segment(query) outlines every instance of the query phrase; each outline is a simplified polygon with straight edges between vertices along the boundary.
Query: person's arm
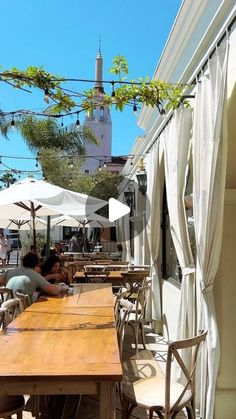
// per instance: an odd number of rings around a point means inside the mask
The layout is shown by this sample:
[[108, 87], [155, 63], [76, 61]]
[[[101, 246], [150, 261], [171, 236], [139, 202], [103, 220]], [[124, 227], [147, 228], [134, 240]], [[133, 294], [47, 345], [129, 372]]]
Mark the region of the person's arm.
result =
[[59, 286], [52, 284], [51, 285], [48, 281], [47, 284], [43, 287], [42, 291], [47, 294], [52, 295], [58, 295], [60, 293], [61, 289]]
[[59, 274], [61, 273], [51, 273], [53, 274], [48, 274], [43, 277], [47, 280], [47, 281], [51, 279], [53, 279], [58, 282], [62, 280], [63, 279], [61, 275]]
[[47, 294], [52, 295], [57, 295], [59, 294], [61, 290], [60, 286], [54, 285], [55, 284], [51, 284], [40, 274], [35, 272], [35, 278], [37, 283], [37, 287]]
[[0, 286], [2, 286], [6, 284], [6, 279], [5, 274], [1, 274], [0, 277]]

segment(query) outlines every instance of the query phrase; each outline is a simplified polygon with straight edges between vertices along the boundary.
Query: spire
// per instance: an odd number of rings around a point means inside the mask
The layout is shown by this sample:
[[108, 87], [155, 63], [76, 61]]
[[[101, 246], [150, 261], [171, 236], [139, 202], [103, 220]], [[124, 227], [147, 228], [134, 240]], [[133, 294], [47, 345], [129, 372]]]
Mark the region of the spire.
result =
[[104, 91], [102, 83], [103, 75], [103, 61], [101, 53], [101, 35], [99, 35], [99, 46], [98, 53], [96, 58], [95, 73], [95, 77], [96, 81], [95, 88], [96, 88], [101, 92], [103, 93]]

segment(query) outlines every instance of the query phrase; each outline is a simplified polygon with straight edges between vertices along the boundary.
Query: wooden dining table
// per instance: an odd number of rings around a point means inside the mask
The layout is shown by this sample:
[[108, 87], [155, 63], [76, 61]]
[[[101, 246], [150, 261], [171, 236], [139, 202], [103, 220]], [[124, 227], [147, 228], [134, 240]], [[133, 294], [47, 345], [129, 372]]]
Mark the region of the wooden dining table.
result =
[[119, 353], [114, 317], [114, 300], [111, 284], [78, 284], [73, 287], [73, 294], [66, 294], [55, 297], [45, 296], [30, 306], [5, 328], [0, 334], [0, 394], [58, 395], [96, 394], [100, 397], [99, 419], [116, 419], [115, 398], [116, 382], [122, 381], [122, 370]]

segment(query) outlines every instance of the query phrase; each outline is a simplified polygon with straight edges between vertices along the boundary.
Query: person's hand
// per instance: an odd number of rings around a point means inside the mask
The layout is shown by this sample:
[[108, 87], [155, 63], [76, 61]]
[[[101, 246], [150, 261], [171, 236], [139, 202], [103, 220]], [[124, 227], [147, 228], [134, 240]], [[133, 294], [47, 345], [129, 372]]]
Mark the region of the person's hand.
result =
[[60, 288], [61, 293], [62, 292], [66, 292], [69, 288], [70, 287], [65, 284], [65, 283], [62, 283], [58, 284]]
[[56, 281], [58, 282], [62, 280], [62, 276], [58, 273], [53, 273], [55, 274], [50, 274], [45, 277], [47, 280], [51, 280], [51, 279]]

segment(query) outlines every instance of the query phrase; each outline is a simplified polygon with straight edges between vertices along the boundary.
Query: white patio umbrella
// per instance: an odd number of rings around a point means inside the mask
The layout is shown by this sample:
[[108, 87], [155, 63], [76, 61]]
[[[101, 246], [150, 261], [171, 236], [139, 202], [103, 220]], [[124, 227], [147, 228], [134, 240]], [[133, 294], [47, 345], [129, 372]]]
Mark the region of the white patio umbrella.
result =
[[12, 185], [8, 188], [0, 191], [0, 218], [4, 219], [9, 218], [13, 219], [21, 217], [24, 211], [28, 211], [32, 217], [33, 243], [36, 248], [35, 220], [36, 214], [41, 216], [45, 215], [66, 214], [75, 215], [92, 213], [107, 204], [107, 202], [87, 195], [74, 192], [48, 183], [44, 181], [31, 178], [26, 178]]
[[[3, 228], [15, 230], [29, 230], [32, 228], [31, 223], [31, 218], [29, 217], [21, 217], [23, 218], [13, 219], [0, 219], [0, 228]], [[46, 229], [48, 227], [47, 226], [46, 222], [42, 219], [36, 216], [35, 221], [35, 226], [36, 230]]]
[[82, 227], [83, 231], [83, 246], [82, 253], [84, 253], [85, 229], [90, 227], [93, 228], [107, 228], [111, 227], [116, 226], [116, 223], [110, 221], [106, 218], [98, 214], [94, 213], [95, 214], [80, 216], [73, 216], [73, 217], [65, 215], [62, 215], [58, 217], [52, 218], [51, 223], [52, 226], [59, 226], [78, 227]]
[[92, 214], [90, 215], [78, 216], [74, 216], [72, 217], [67, 215], [63, 215], [51, 219], [51, 225], [65, 226], [72, 227], [82, 227], [103, 228], [107, 228], [111, 227], [116, 226], [116, 223], [110, 221], [106, 218], [98, 214]]
[[[0, 228], [4, 228], [16, 230], [20, 231], [25, 230], [31, 230], [32, 226], [31, 225], [31, 219], [28, 215], [24, 217], [16, 219], [0, 219]], [[47, 226], [46, 222], [38, 217], [36, 217], [35, 220], [35, 229], [38, 230], [46, 229], [48, 227]], [[18, 232], [17, 245], [17, 265], [18, 267], [19, 255], [19, 234]]]

